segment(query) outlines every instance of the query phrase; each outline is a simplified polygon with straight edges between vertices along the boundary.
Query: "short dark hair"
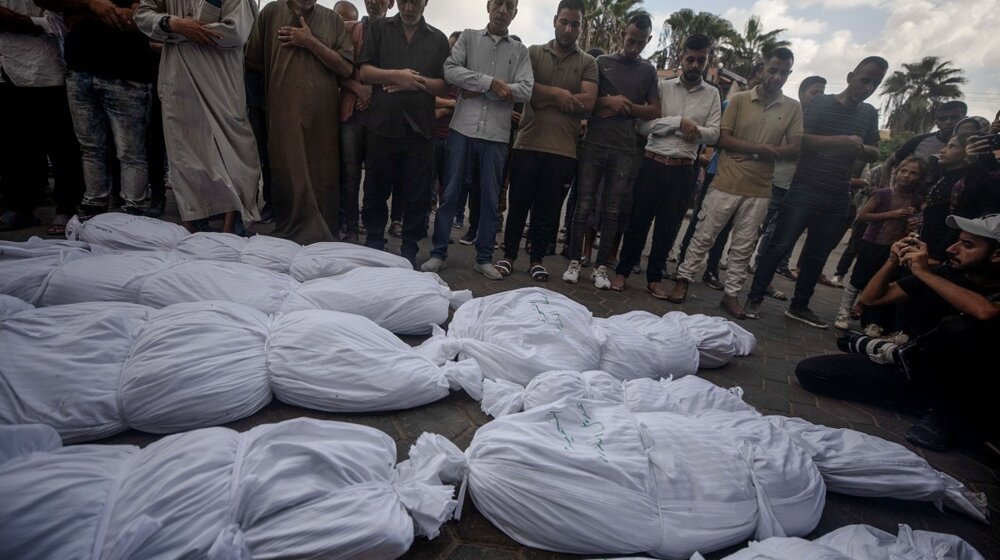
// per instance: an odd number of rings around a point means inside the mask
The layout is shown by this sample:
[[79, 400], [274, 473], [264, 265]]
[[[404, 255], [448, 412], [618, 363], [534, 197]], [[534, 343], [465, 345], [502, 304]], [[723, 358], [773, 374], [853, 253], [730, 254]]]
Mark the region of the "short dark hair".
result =
[[827, 81], [823, 76], [814, 75], [806, 78], [800, 83], [799, 87], [798, 92], [800, 96], [808, 89], [814, 85], [820, 83], [827, 84]]
[[578, 11], [582, 13], [582, 14], [586, 14], [586, 9], [583, 0], [561, 0], [558, 5], [556, 14], [560, 13], [562, 10], [567, 9], [573, 11]]
[[587, 50], [586, 53], [594, 58], [607, 54], [604, 50], [598, 47], [594, 47]]
[[769, 61], [774, 58], [784, 61], [794, 61], [794, 54], [789, 48], [785, 47], [778, 47], [765, 54], [765, 62]]
[[713, 44], [711, 38], [702, 33], [697, 33], [688, 37], [685, 41], [683, 46], [684, 50], [698, 51], [712, 48]]
[[450, 34], [449, 38], [456, 38], [461, 36], [462, 32], [460, 31], [454, 31]]
[[888, 61], [883, 58], [879, 56], [870, 56], [865, 58], [856, 66], [854, 70], [855, 72], [859, 70], [863, 67], [867, 65], [876, 65], [880, 70], [884, 72], [888, 70], [889, 66]]
[[641, 11], [631, 16], [628, 21], [629, 26], [633, 25], [642, 30], [650, 30], [651, 32], [653, 26], [651, 17], [647, 12]]
[[958, 100], [952, 100], [946, 102], [942, 104], [936, 109], [935, 114], [945, 111], [960, 110], [964, 116], [968, 111], [968, 107], [965, 102]]

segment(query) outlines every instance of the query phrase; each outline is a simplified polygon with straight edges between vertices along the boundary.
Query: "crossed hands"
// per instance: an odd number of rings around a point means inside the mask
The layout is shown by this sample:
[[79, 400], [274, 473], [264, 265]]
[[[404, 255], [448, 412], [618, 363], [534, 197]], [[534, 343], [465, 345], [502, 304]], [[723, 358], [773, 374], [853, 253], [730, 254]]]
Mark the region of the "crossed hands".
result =
[[631, 115], [632, 103], [628, 98], [622, 95], [608, 96], [602, 98], [602, 102], [605, 106], [598, 111], [597, 115], [602, 118], [609, 118], [618, 115], [626, 116]]

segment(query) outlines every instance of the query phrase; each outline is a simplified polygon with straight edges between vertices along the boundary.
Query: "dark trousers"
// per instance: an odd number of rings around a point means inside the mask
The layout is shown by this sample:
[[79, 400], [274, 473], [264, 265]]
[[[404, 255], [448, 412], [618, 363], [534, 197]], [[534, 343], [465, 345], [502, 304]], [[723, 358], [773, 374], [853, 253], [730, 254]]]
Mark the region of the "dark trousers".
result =
[[380, 250], [384, 249], [386, 243], [385, 232], [389, 216], [387, 201], [394, 192], [394, 185], [403, 202], [401, 255], [415, 265], [419, 241], [427, 236], [427, 220], [431, 205], [433, 146], [431, 140], [411, 131], [405, 138], [389, 138], [368, 130], [367, 138], [366, 167], [367, 173], [364, 186], [364, 200], [362, 218], [367, 231], [366, 246]]
[[808, 230], [808, 236], [799, 259], [800, 269], [791, 304], [791, 308], [807, 308], [824, 265], [843, 234], [843, 225], [848, 216], [849, 196], [846, 190], [842, 193], [831, 193], [817, 192], [809, 185], [793, 184], [786, 196], [784, 207], [780, 213], [772, 241], [760, 258], [747, 301], [756, 302], [763, 301], [776, 270], [784, 256], [792, 249], [802, 233]]
[[859, 251], [865, 231], [867, 228], [867, 224], [855, 221], [852, 228], [852, 233], [844, 252], [838, 262], [835, 274], [842, 277], [846, 276], [852, 265], [856, 257], [860, 258]]
[[[762, 233], [757, 249], [758, 253], [755, 264], [756, 268], [760, 266], [760, 258], [770, 244], [775, 230], [778, 218], [784, 203], [784, 199], [789, 189], [772, 186], [772, 196], [767, 215], [764, 221]], [[792, 251], [788, 251], [784, 256], [779, 265], [779, 269], [787, 269]]]
[[[614, 257], [611, 252], [618, 234], [622, 215], [625, 210], [642, 155], [635, 150], [607, 148], [584, 143], [579, 164], [577, 183], [577, 196], [574, 211], [569, 253], [570, 260], [579, 260], [582, 252], [584, 238], [591, 213], [596, 211], [601, 217], [600, 223], [601, 243], [594, 263], [595, 267], [605, 265]], [[600, 208], [596, 204], [600, 197]]]
[[340, 186], [342, 225], [346, 227], [347, 233], [356, 235], [359, 231], [359, 219], [360, 213], [359, 194], [363, 173], [363, 168], [366, 155], [366, 130], [364, 126], [355, 120], [349, 120], [340, 124]]
[[536, 151], [519, 149], [511, 151], [510, 162], [510, 176], [509, 201], [504, 233], [504, 258], [513, 261], [517, 258], [523, 230], [530, 210], [531, 218], [530, 242], [530, 263], [542, 263], [547, 247], [557, 229], [562, 197], [576, 171], [576, 162], [574, 158]]
[[630, 220], [624, 236], [621, 253], [616, 272], [627, 277], [641, 258], [651, 224], [655, 221], [647, 268], [647, 282], [652, 283], [660, 282], [668, 253], [674, 242], [685, 213], [694, 186], [693, 179], [695, 168], [691, 166], [669, 166], [645, 158], [633, 187], [633, 202]]
[[[692, 217], [686, 230], [678, 255], [678, 267], [684, 262], [687, 250], [696, 230], [699, 221], [698, 217], [705, 197], [714, 178], [715, 174], [707, 174], [693, 208]], [[720, 262], [733, 227], [734, 221], [730, 219], [725, 228], [721, 231], [709, 253], [709, 257], [706, 266], [705, 275], [719, 276], [718, 271]]]
[[982, 390], [986, 380], [983, 376], [995, 358], [993, 347], [1000, 332], [1000, 321], [982, 322], [960, 315], [945, 318], [937, 328], [917, 339], [910, 379], [895, 365], [880, 365], [859, 354], [842, 354], [813, 357], [802, 361], [796, 366], [796, 375], [803, 387], [812, 392], [843, 399], [885, 406], [930, 406], [942, 413], [972, 421], [991, 422], [995, 407], [991, 392]]
[[156, 80], [151, 90], [150, 115], [149, 122], [146, 129], [146, 150], [148, 169], [148, 177], [150, 188], [150, 199], [154, 201], [164, 201], [166, 196], [166, 183], [167, 167], [166, 152], [162, 113], [162, 105], [158, 93]]
[[0, 187], [6, 208], [20, 214], [30, 214], [44, 199], [48, 181], [48, 157], [52, 161], [55, 181], [54, 194], [57, 214], [71, 215], [75, 213], [84, 191], [80, 148], [75, 135], [67, 101], [66, 86], [46, 87], [18, 87], [8, 82], [0, 83], [0, 172]]

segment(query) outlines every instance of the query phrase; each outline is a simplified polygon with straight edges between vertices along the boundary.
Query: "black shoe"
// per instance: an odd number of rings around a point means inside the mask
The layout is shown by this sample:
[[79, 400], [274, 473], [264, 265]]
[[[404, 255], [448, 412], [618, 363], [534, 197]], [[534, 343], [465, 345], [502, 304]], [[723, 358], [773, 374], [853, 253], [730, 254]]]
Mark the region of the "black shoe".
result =
[[402, 223], [393, 221], [390, 226], [388, 232], [389, 235], [396, 238], [402, 238]]
[[817, 315], [807, 308], [799, 308], [789, 307], [785, 312], [785, 316], [799, 321], [810, 326], [821, 329], [828, 329], [828, 324], [820, 319]]
[[703, 276], [702, 281], [707, 285], [713, 289], [718, 290], [723, 290], [724, 286], [719, 280], [717, 275], [706, 272]]
[[956, 435], [954, 422], [946, 417], [931, 411], [926, 414], [908, 430], [905, 436], [907, 441], [921, 447], [940, 452], [947, 452], [955, 445]]
[[85, 221], [93, 217], [107, 212], [109, 210], [104, 206], [86, 205], [82, 204], [78, 207], [77, 216], [81, 222]]
[[160, 218], [164, 214], [165, 210], [165, 206], [166, 202], [165, 199], [151, 199], [149, 207], [145, 211], [145, 216], [153, 218]]
[[470, 229], [459, 239], [459, 243], [463, 245], [472, 245], [475, 243], [477, 236], [476, 232]]
[[125, 207], [120, 210], [125, 214], [133, 216], [146, 216], [146, 209], [134, 207]]
[[794, 281], [796, 280], [796, 276], [786, 267], [781, 267], [776, 270], [775, 273], [789, 280]]

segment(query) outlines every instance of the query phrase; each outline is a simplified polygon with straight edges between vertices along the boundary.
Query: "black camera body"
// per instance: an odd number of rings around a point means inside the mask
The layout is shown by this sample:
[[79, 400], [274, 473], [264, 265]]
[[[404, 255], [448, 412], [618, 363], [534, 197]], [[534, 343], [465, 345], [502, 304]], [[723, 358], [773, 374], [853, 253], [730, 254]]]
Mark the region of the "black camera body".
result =
[[995, 151], [1000, 149], [1000, 133], [995, 133], [997, 134], [982, 135], [971, 137], [968, 142], [972, 142], [985, 140], [989, 140], [989, 145], [991, 150]]

